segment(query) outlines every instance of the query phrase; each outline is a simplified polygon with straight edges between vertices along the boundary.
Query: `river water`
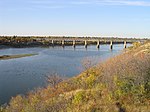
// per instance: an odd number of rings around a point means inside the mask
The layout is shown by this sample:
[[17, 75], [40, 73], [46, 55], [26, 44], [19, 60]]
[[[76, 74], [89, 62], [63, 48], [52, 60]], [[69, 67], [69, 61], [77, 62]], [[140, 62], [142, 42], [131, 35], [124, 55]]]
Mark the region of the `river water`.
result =
[[36, 89], [34, 88], [42, 87], [46, 85], [46, 82], [45, 75], [55, 73], [66, 76], [67, 77], [72, 77], [82, 72], [83, 68], [81, 63], [84, 59], [88, 59], [89, 60], [94, 64], [96, 64], [108, 58], [118, 54], [123, 50], [123, 44], [117, 44], [113, 46], [113, 50], [112, 51], [109, 49], [109, 45], [101, 45], [99, 51], [98, 48], [97, 50], [95, 45], [88, 46], [87, 50], [82, 46], [76, 46], [75, 50], [72, 46], [68, 46], [64, 48], [58, 46], [53, 48], [54, 47], [44, 48], [39, 47], [29, 48], [15, 48], [1, 49], [0, 51], [0, 55], [24, 54], [33, 53], [38, 53], [38, 55], [34, 56], [15, 59], [7, 60], [1, 60], [0, 63], [0, 104], [3, 104], [9, 102], [10, 98], [17, 95], [18, 94], [25, 94], [30, 91]]

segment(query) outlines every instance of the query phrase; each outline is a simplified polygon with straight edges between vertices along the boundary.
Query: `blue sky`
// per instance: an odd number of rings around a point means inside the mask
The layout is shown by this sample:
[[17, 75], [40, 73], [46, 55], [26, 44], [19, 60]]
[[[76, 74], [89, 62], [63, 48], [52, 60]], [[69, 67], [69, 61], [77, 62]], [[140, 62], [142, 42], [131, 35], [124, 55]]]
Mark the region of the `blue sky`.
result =
[[150, 0], [0, 0], [0, 35], [42, 35], [49, 36], [47, 35], [68, 36], [104, 36], [127, 37], [150, 37]]

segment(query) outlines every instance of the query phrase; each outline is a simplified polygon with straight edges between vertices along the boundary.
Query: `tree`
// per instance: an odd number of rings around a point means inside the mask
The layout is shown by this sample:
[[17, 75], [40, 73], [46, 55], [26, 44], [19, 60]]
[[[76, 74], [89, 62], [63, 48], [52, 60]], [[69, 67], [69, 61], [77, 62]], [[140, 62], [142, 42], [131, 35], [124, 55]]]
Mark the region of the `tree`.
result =
[[85, 58], [81, 61], [83, 69], [86, 73], [87, 76], [89, 73], [89, 69], [94, 66], [94, 62], [91, 61], [93, 60], [89, 58]]
[[47, 81], [49, 85], [55, 89], [57, 89], [58, 84], [64, 80], [64, 78], [56, 73], [52, 73], [54, 74], [47, 75], [46, 78]]

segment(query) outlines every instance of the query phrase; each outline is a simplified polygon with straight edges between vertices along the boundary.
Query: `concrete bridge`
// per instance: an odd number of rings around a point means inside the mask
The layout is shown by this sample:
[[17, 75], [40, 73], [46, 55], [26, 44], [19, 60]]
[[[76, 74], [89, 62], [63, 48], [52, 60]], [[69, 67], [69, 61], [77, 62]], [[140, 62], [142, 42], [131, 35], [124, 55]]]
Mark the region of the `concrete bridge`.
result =
[[101, 44], [110, 44], [110, 49], [113, 49], [113, 44], [124, 44], [124, 48], [128, 47], [127, 46], [127, 43], [139, 42], [143, 42], [147, 40], [148, 39], [143, 39], [127, 38], [115, 38], [109, 37], [105, 38], [101, 37], [102, 38], [96, 37], [37, 37], [33, 39], [36, 39], [38, 41], [51, 43], [49, 44], [53, 46], [58, 45], [62, 45], [63, 48], [66, 45], [72, 45], [75, 49], [76, 45], [83, 44], [86, 49], [88, 45], [91, 44], [95, 44], [98, 49], [99, 49]]
[[144, 39], [130, 38], [126, 38], [110, 37], [68, 37], [48, 36], [16, 36], [0, 36], [0, 44], [4, 45], [17, 46], [32, 46], [37, 45], [41, 46], [44, 45], [49, 46], [61, 45], [62, 47], [67, 46], [73, 46], [74, 48], [78, 45], [84, 45], [86, 49], [87, 47], [87, 46], [92, 44], [93, 45], [97, 45], [95, 46], [99, 49], [101, 44], [110, 44], [110, 49], [113, 49], [113, 45], [116, 44], [124, 44], [124, 48], [128, 47], [127, 46], [127, 43], [140, 42], [144, 42], [150, 39]]

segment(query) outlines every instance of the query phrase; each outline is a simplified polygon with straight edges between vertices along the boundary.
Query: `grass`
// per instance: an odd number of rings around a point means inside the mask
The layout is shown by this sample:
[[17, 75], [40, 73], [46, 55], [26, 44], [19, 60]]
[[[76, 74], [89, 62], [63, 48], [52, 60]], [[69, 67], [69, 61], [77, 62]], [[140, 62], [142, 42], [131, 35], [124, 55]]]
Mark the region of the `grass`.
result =
[[47, 87], [38, 89], [36, 91], [28, 93], [28, 95], [24, 96], [18, 95], [12, 98], [8, 105], [2, 106], [0, 112], [150, 112], [150, 54], [149, 50], [150, 46], [149, 42], [142, 45], [137, 45], [132, 48], [126, 50], [125, 53], [109, 59], [106, 61], [91, 68], [86, 65], [88, 69], [84, 72], [77, 76], [70, 79], [65, 79], [67, 80], [60, 81], [60, 77], [49, 77], [49, 83], [50, 83]]
[[32, 56], [39, 55], [37, 54], [20, 54], [16, 55], [6, 55], [0, 56], [0, 60], [6, 60], [11, 59], [20, 58]]

